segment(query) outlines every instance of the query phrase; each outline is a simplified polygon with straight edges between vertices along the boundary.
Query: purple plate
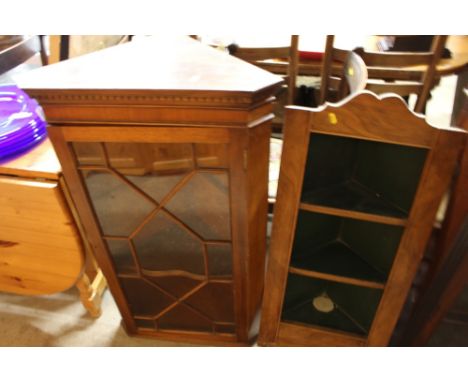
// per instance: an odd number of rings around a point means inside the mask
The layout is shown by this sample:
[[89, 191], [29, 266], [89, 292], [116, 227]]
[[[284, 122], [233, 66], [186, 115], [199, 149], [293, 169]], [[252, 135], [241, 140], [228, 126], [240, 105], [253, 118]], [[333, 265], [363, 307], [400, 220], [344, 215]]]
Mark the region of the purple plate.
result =
[[43, 127], [37, 129], [29, 135], [21, 138], [22, 139], [11, 140], [13, 141], [4, 142], [0, 143], [0, 150], [10, 148], [12, 147], [19, 146], [24, 142], [28, 142], [38, 137], [39, 136], [45, 136], [46, 134], [46, 129], [47, 128]]
[[44, 139], [47, 135], [46, 124], [42, 109], [34, 99], [30, 99], [26, 93], [14, 85], [9, 85], [5, 86], [0, 86], [0, 158], [4, 158], [23, 151], [30, 148]]

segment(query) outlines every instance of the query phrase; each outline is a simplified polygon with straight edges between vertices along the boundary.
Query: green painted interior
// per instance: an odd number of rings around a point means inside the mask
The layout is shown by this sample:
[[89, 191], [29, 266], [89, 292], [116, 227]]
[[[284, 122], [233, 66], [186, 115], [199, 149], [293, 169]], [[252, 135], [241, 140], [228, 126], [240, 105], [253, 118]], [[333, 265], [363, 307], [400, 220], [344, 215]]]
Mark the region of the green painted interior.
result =
[[358, 219], [342, 219], [343, 223], [341, 234], [341, 240], [354, 250], [361, 258], [387, 277], [391, 269], [395, 255], [397, 251], [404, 229], [403, 227], [357, 220]]
[[403, 231], [402, 227], [363, 221], [304, 211], [299, 211], [291, 260], [291, 265], [300, 268], [330, 274], [369, 281], [385, 282], [392, 265]]
[[[384, 143], [312, 133], [310, 141], [301, 197], [301, 202], [347, 210], [400, 218], [408, 218], [427, 155], [427, 150]], [[368, 281], [385, 283], [392, 266], [405, 227], [378, 223], [299, 210], [290, 265], [302, 269]], [[367, 334], [372, 324], [383, 290], [358, 286], [343, 282], [337, 282], [289, 273], [281, 320], [325, 327], [363, 335]], [[335, 309], [328, 313], [318, 311], [313, 304], [314, 298], [326, 294], [334, 303]]]
[[427, 150], [418, 148], [397, 145], [315, 133], [311, 135], [302, 193], [302, 201], [314, 204], [369, 213], [403, 218], [408, 216], [416, 191], [427, 154]]
[[[292, 322], [324, 327], [362, 335], [366, 335], [370, 328], [382, 294], [381, 290], [366, 288], [311, 278], [289, 273], [282, 313], [282, 321]], [[324, 294], [325, 294], [334, 302], [335, 306], [334, 310], [328, 313], [321, 312], [316, 309], [313, 304], [313, 299]]]

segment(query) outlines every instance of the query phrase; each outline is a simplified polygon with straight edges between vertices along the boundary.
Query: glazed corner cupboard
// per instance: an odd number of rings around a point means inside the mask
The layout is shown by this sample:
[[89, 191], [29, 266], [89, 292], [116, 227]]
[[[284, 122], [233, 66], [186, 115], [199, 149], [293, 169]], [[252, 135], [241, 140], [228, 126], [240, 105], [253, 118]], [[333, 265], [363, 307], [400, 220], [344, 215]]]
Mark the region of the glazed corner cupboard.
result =
[[428, 125], [422, 117], [411, 112], [399, 97], [378, 97], [367, 90], [337, 104], [329, 104], [318, 109], [287, 107], [284, 143], [266, 281], [259, 340], [260, 345], [384, 346], [388, 344], [424, 250], [441, 197], [448, 188], [456, 160], [466, 135], [458, 129], [438, 129]]
[[259, 309], [263, 290], [264, 259], [266, 244], [268, 154], [273, 95], [281, 85], [281, 78], [191, 39], [181, 38], [146, 38], [38, 69], [18, 78], [19, 85], [43, 106], [49, 125], [49, 134], [62, 165], [64, 174], [87, 235], [122, 315], [127, 333], [167, 340], [221, 344], [249, 344], [255, 336], [254, 319]]

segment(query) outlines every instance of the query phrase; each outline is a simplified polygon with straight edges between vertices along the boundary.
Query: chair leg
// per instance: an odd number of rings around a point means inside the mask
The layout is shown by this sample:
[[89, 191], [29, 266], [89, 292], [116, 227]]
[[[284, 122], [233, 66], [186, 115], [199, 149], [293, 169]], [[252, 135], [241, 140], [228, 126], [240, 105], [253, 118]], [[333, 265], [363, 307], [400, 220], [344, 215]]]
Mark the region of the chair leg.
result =
[[45, 44], [45, 40], [44, 42], [45, 36], [43, 35], [39, 35], [40, 50], [41, 62], [43, 66], [49, 65], [48, 64], [48, 57]]

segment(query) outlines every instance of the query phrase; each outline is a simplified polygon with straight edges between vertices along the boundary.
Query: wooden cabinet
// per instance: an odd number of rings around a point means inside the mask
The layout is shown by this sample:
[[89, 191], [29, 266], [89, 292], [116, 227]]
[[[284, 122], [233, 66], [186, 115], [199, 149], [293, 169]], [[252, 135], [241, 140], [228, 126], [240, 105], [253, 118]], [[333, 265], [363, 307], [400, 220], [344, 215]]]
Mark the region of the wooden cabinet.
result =
[[50, 126], [49, 131], [86, 232], [122, 315], [125, 327], [129, 334], [190, 342], [223, 343], [250, 343], [255, 333], [252, 324], [257, 313], [262, 295], [266, 241], [268, 154], [273, 95], [281, 84], [281, 78], [190, 39], [182, 38], [150, 38], [140, 40], [39, 69], [21, 79], [20, 85], [43, 106]]
[[440, 199], [448, 187], [456, 159], [466, 137], [461, 130], [446, 130], [433, 128], [420, 117], [409, 111], [402, 100], [396, 97], [379, 98], [369, 92], [363, 92], [345, 102], [316, 109], [287, 107], [284, 143], [265, 292], [259, 343], [263, 345], [387, 345], [429, 236]]

